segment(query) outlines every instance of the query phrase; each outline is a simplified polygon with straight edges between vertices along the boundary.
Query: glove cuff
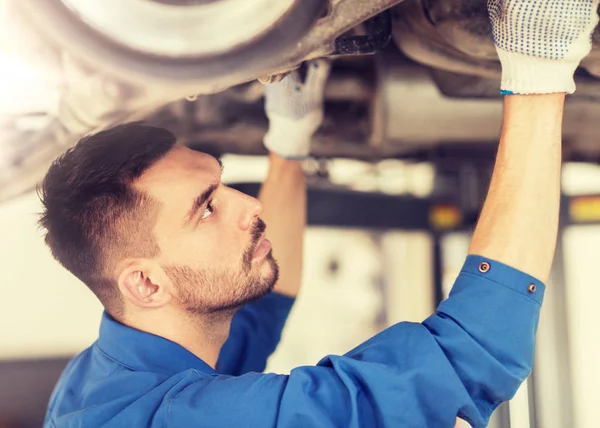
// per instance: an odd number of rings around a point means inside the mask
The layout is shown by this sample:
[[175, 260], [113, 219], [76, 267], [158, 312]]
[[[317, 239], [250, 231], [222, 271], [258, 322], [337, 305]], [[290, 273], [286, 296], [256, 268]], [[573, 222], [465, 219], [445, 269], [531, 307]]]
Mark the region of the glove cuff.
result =
[[578, 61], [544, 59], [517, 53], [513, 53], [497, 48], [498, 56], [502, 65], [502, 72], [501, 91], [505, 94], [533, 94], [566, 93], [571, 94], [575, 92], [574, 73], [579, 63]]
[[267, 149], [286, 159], [305, 159], [310, 153], [310, 148], [313, 135], [319, 127], [323, 115], [322, 111], [313, 111], [306, 116], [298, 120], [288, 118], [271, 113], [268, 114], [269, 118], [269, 129], [264, 138], [264, 143]]
[[301, 160], [307, 158], [310, 152], [310, 145], [312, 135], [308, 135], [298, 130], [277, 121], [271, 120], [270, 127], [264, 138], [264, 146], [270, 151], [285, 159], [290, 159]]

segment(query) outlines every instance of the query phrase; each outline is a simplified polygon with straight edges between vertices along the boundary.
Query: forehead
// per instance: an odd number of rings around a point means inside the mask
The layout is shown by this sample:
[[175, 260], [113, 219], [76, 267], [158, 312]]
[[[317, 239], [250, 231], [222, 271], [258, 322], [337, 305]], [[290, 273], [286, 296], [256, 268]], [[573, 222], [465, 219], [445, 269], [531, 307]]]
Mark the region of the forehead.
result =
[[218, 161], [212, 156], [192, 150], [183, 146], [175, 146], [162, 158], [153, 165], [136, 181], [135, 186], [144, 191], [165, 205], [170, 205], [177, 202], [182, 202], [187, 205], [210, 185], [219, 182], [221, 171]]

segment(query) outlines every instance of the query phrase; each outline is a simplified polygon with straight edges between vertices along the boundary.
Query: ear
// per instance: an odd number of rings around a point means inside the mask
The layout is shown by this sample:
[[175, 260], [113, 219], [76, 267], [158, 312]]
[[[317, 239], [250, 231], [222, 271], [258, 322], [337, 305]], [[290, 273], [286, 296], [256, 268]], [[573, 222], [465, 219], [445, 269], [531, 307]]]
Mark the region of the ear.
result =
[[165, 305], [169, 303], [172, 296], [170, 291], [172, 286], [171, 282], [166, 274], [159, 264], [151, 260], [139, 259], [126, 261], [122, 264], [118, 277], [118, 287], [124, 298], [132, 304], [141, 308], [157, 308]]

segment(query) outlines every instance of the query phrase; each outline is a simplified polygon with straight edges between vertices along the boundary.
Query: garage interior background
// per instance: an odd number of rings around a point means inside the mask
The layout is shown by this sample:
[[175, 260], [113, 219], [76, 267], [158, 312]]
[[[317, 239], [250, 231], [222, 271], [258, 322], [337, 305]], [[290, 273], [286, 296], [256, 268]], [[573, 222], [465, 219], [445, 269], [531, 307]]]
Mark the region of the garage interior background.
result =
[[[267, 368], [284, 374], [297, 365], [314, 364], [324, 355], [344, 353], [376, 332], [397, 321], [422, 321], [448, 293], [466, 254], [470, 233], [486, 183], [485, 176], [495, 144], [501, 109], [496, 95], [497, 67], [489, 61], [489, 69], [449, 57], [442, 58], [462, 73], [471, 66], [488, 77], [467, 77], [424, 67], [389, 49], [374, 57], [337, 58], [327, 96], [328, 118], [315, 144], [317, 159], [307, 163], [311, 226], [307, 233], [303, 291], [291, 315], [280, 347]], [[568, 160], [563, 175], [564, 203], [559, 247], [539, 329], [534, 373], [510, 404], [495, 412], [491, 428], [597, 428], [597, 387], [600, 383], [600, 315], [596, 308], [600, 293], [597, 276], [597, 256], [600, 252], [600, 143], [596, 135], [597, 81], [585, 74], [578, 82], [578, 93], [570, 105]], [[0, 203], [0, 427], [38, 427], [51, 389], [68, 358], [90, 345], [97, 336], [101, 307], [90, 292], [51, 258], [35, 222], [41, 207], [33, 191]], [[156, 123], [164, 121], [200, 149], [216, 150], [208, 141], [218, 141], [222, 150], [253, 156], [224, 155], [224, 180], [252, 193], [267, 171], [260, 140], [265, 126], [260, 85], [254, 82], [191, 101], [179, 99], [149, 118]], [[34, 129], [47, 125], [48, 117], [59, 116], [65, 94], [56, 90], [56, 81], [48, 82], [47, 70], [29, 66], [19, 56], [19, 40], [6, 39], [0, 49], [0, 194], [4, 198], [5, 184], [31, 178], [13, 173], [16, 152], [24, 163], [46, 153], [27, 138], [15, 139], [14, 129]], [[407, 0], [394, 9], [394, 42], [416, 58], [427, 50], [404, 32], [412, 23], [417, 34], [422, 28], [417, 5], [468, 3], [451, 0]], [[452, 142], [466, 143], [458, 154], [475, 149], [465, 162], [457, 162], [456, 153], [448, 159], [432, 142], [444, 135]], [[110, 95], [100, 81], [83, 79], [82, 91], [67, 93], [74, 101]], [[66, 122], [77, 130], [87, 120], [103, 111], [84, 111], [85, 117]], [[18, 112], [29, 111], [34, 106], [48, 115], [15, 118]], [[443, 7], [428, 18], [446, 25]], [[128, 98], [127, 109], [150, 98]], [[115, 107], [105, 98], [96, 98], [100, 107]], [[386, 135], [391, 144], [379, 144], [378, 132]], [[378, 113], [388, 120], [383, 128], [377, 119]], [[490, 52], [474, 49], [481, 59]], [[385, 113], [377, 112], [383, 96]], [[335, 4], [352, 3], [352, 0], [335, 0]], [[223, 110], [230, 113], [223, 122]]]

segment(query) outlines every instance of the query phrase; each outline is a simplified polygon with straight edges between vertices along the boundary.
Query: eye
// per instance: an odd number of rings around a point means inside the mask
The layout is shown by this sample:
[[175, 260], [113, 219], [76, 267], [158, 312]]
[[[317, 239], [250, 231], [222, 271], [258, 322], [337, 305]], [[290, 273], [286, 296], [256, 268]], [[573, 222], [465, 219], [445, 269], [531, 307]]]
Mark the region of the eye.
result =
[[212, 201], [210, 201], [207, 205], [205, 210], [201, 218], [201, 220], [204, 220], [212, 215], [214, 211], [212, 204]]

